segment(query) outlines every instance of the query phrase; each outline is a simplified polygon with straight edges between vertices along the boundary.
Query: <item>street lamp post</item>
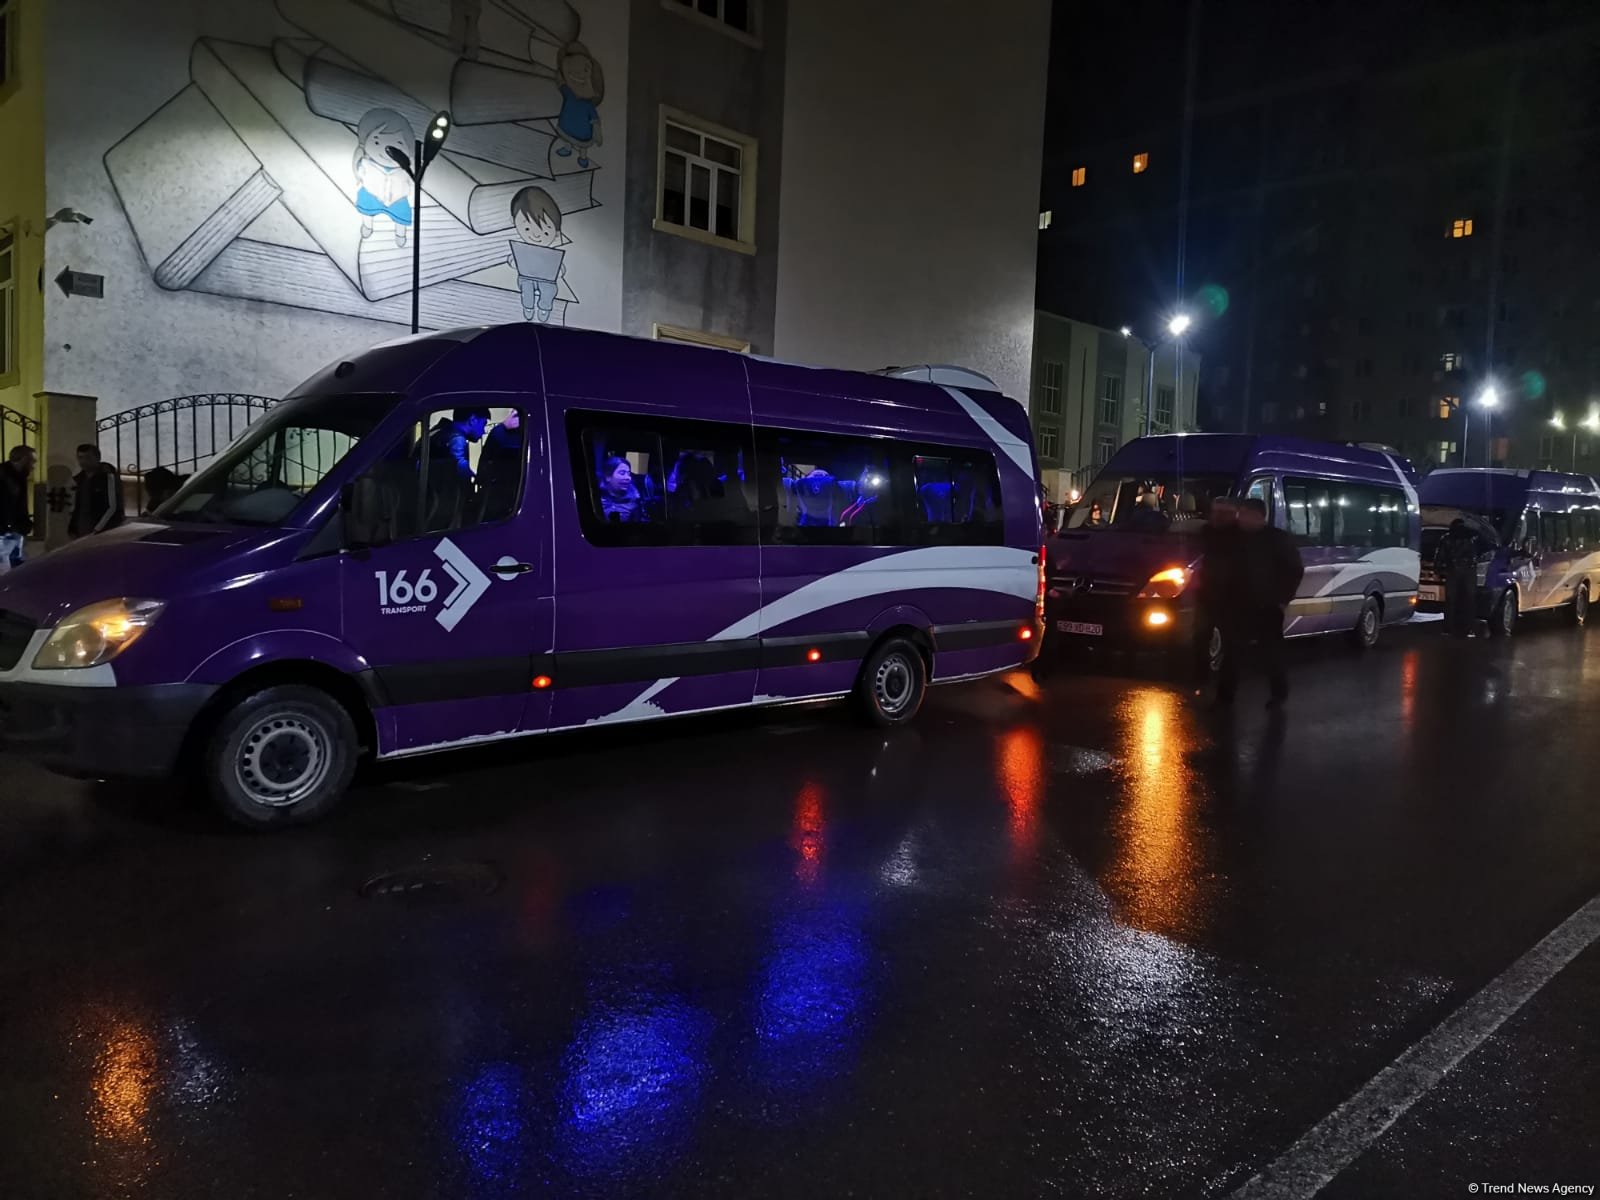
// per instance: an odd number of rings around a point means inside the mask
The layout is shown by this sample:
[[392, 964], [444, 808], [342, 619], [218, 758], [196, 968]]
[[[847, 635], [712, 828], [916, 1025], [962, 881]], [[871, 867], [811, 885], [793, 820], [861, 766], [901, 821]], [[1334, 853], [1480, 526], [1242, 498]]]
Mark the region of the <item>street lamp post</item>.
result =
[[411, 293], [411, 333], [418, 333], [420, 326], [420, 282], [422, 226], [422, 185], [428, 167], [443, 147], [451, 126], [450, 113], [440, 110], [430, 121], [426, 138], [415, 143], [414, 153], [411, 157], [397, 147], [388, 147], [387, 154], [402, 168], [413, 183], [413, 275]]
[[[1580, 428], [1592, 432], [1600, 431], [1600, 407], [1592, 406], [1588, 415], [1583, 421], [1573, 424], [1570, 456], [1570, 470], [1576, 474], [1576, 462], [1579, 433]], [[1558, 409], [1553, 415], [1550, 421], [1551, 426], [1558, 430], [1566, 430], [1563, 414]]]
[[1149, 341], [1133, 333], [1131, 327], [1125, 325], [1120, 328], [1122, 336], [1139, 342], [1148, 351], [1148, 363], [1146, 375], [1144, 425], [1143, 436], [1151, 436], [1153, 423], [1154, 378], [1158, 350], [1163, 346], [1180, 338], [1191, 327], [1192, 319], [1186, 313], [1178, 313], [1169, 320], [1166, 326], [1167, 337], [1154, 341]]
[[[1498, 390], [1492, 385], [1485, 385], [1476, 403], [1485, 411], [1485, 467], [1492, 466], [1492, 413], [1499, 403]], [[1465, 465], [1466, 443], [1466, 430], [1464, 424], [1463, 443], [1463, 465]]]

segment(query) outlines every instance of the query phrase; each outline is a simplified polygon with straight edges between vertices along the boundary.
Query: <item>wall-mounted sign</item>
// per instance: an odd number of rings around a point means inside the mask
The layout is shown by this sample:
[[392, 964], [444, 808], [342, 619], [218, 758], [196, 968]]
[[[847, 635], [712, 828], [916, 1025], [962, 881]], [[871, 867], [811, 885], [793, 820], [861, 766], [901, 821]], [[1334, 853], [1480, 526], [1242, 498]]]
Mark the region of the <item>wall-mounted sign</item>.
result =
[[104, 275], [74, 271], [69, 268], [63, 270], [54, 280], [65, 296], [79, 296], [96, 299], [104, 299]]

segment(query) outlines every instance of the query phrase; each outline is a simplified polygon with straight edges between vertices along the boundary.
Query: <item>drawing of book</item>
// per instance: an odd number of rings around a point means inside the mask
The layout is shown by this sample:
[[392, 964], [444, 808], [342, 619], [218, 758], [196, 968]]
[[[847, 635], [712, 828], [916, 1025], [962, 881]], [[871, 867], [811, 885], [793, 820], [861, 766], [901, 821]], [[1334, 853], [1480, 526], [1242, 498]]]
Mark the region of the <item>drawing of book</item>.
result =
[[460, 126], [553, 119], [559, 115], [562, 105], [559, 82], [550, 69], [531, 64], [522, 69], [512, 69], [486, 62], [460, 60], [455, 64], [451, 85], [451, 112], [453, 120]]
[[[374, 303], [361, 294], [325, 255], [312, 251], [240, 238], [224, 249], [190, 286], [199, 292], [303, 308], [323, 312], [408, 325], [410, 318], [409, 295], [400, 295]], [[514, 290], [468, 282], [448, 281], [425, 287], [419, 293], [420, 323], [433, 329], [470, 325], [514, 323], [523, 319], [519, 294]], [[574, 302], [569, 289], [561, 288], [552, 320], [564, 320], [566, 306]]]
[[[197, 44], [191, 59], [193, 78], [282, 190], [282, 200], [289, 211], [346, 276], [370, 299], [378, 300], [410, 288], [411, 249], [396, 245], [389, 234], [361, 239], [354, 204], [358, 183], [353, 171], [354, 134], [345, 124], [314, 114], [306, 106], [304, 94], [279, 70], [270, 50], [207, 39]], [[423, 282], [434, 283], [479, 269], [494, 260], [494, 239], [480, 239], [462, 223], [475, 185], [469, 176], [441, 157], [430, 169], [426, 194], [438, 203], [424, 208]], [[392, 263], [404, 259], [403, 272]]]
[[503, 231], [511, 228], [510, 202], [525, 186], [535, 185], [546, 191], [564, 215], [596, 207], [593, 197], [593, 167], [550, 177], [529, 177], [526, 173], [446, 151], [436, 163], [446, 160], [475, 183], [468, 202], [468, 225], [480, 232]]
[[486, 4], [502, 8], [538, 30], [550, 41], [558, 45], [578, 40], [581, 29], [581, 17], [568, 0], [485, 0]]
[[223, 249], [276, 201], [280, 189], [200, 90], [191, 84], [105, 153], [104, 163], [136, 240], [157, 285], [168, 290], [185, 289]]
[[[530, 10], [527, 14], [517, 11], [518, 5], [482, 0], [477, 20], [480, 56], [489, 61], [527, 59], [530, 39], [555, 40], [559, 43], [576, 40], [579, 21], [577, 13], [562, 0], [520, 7]], [[453, 32], [452, 0], [379, 0], [398, 20], [443, 39], [448, 45]], [[546, 25], [532, 19], [530, 11], [535, 9], [542, 10], [551, 23]]]

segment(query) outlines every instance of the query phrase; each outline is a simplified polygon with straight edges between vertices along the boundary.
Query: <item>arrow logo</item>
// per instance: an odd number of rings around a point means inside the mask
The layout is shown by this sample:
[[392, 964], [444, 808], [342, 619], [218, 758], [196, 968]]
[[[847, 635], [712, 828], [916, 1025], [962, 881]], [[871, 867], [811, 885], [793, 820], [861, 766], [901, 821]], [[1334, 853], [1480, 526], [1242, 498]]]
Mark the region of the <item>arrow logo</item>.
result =
[[435, 554], [442, 561], [444, 572], [455, 582], [455, 587], [445, 599], [443, 606], [435, 618], [446, 631], [452, 631], [469, 612], [489, 587], [490, 579], [461, 551], [447, 538], [442, 540], [435, 549]]

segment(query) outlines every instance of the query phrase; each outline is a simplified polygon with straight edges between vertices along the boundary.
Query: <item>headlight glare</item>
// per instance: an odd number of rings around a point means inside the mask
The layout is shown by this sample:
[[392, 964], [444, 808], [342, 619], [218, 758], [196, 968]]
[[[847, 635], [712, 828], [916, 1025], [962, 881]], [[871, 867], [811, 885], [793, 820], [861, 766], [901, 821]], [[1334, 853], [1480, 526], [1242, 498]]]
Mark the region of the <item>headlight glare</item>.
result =
[[141, 636], [165, 608], [164, 602], [150, 599], [122, 598], [98, 602], [76, 610], [57, 624], [35, 658], [33, 668], [39, 670], [61, 670], [93, 667], [112, 660]]

